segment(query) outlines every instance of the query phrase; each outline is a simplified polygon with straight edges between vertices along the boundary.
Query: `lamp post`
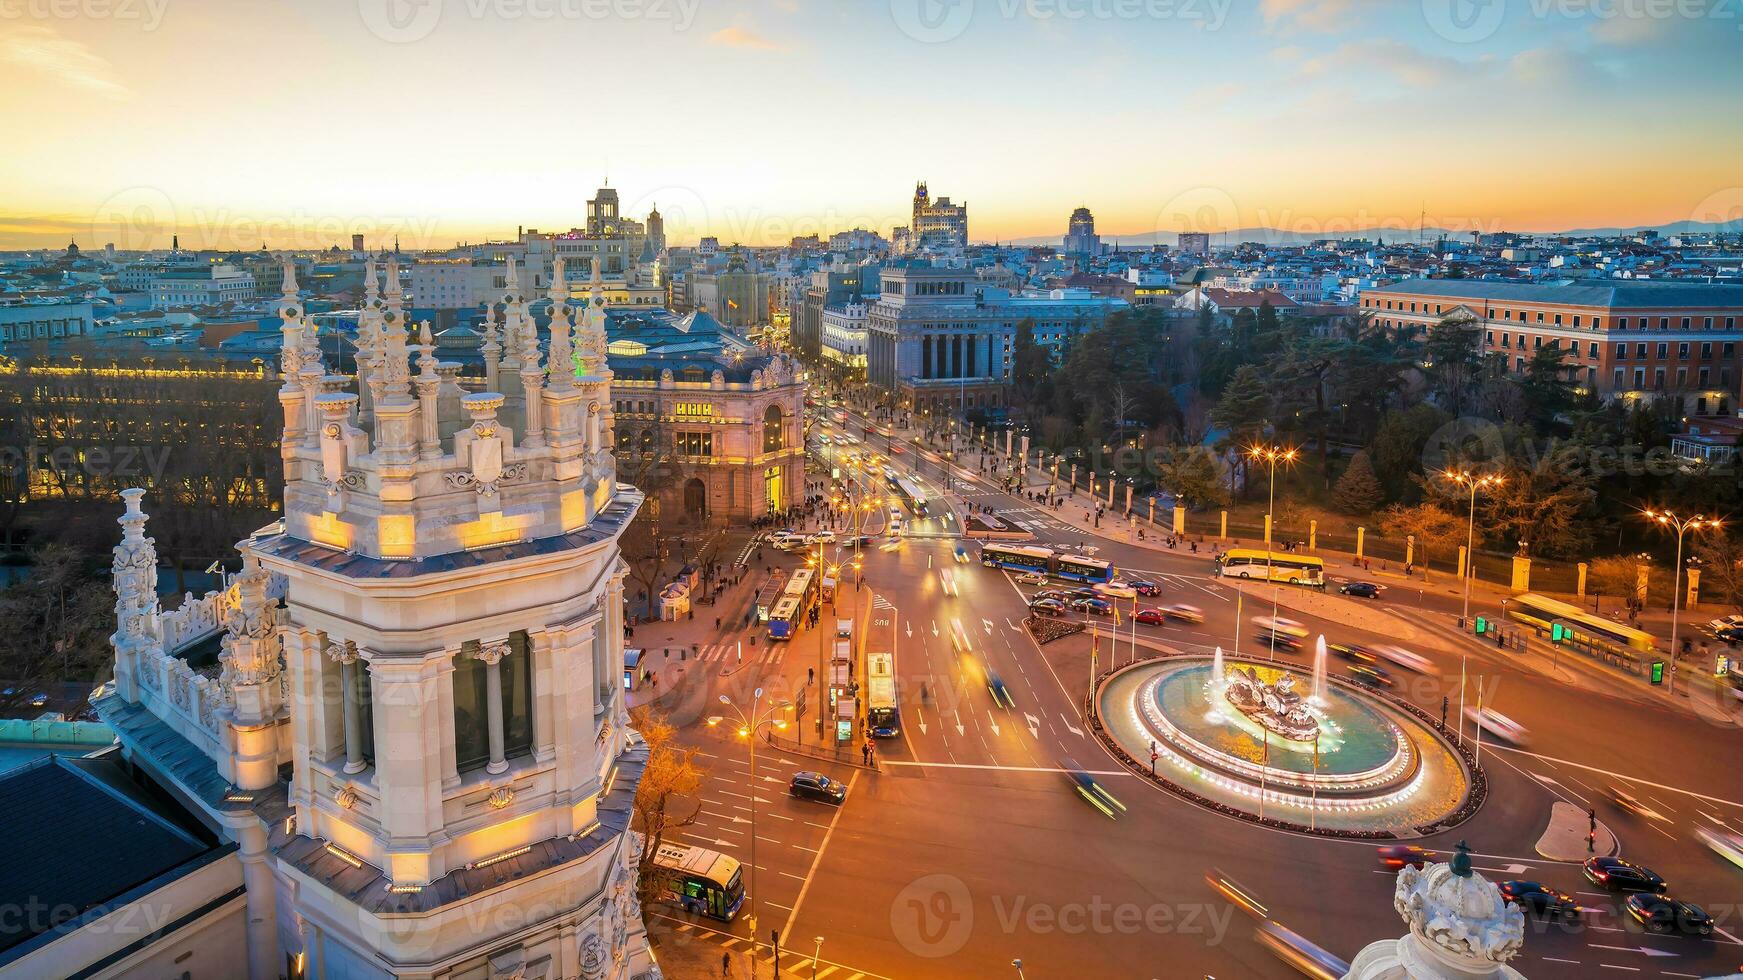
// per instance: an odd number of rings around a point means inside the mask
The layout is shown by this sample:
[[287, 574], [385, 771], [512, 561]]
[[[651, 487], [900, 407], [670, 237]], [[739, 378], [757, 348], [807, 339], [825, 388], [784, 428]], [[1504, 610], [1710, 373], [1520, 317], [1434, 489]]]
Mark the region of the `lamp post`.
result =
[[1278, 599], [1277, 584], [1272, 573], [1272, 554], [1275, 543], [1276, 522], [1274, 516], [1275, 488], [1275, 470], [1278, 462], [1291, 463], [1300, 456], [1298, 448], [1273, 445], [1262, 445], [1249, 448], [1248, 453], [1250, 458], [1264, 461], [1268, 464], [1269, 481], [1267, 519], [1266, 562], [1267, 577], [1273, 587], [1272, 629], [1270, 633], [1270, 659], [1275, 661], [1276, 633], [1276, 622]]
[[1496, 474], [1478, 475], [1470, 471], [1447, 471], [1441, 474], [1445, 478], [1469, 490], [1469, 507], [1464, 592], [1463, 619], [1469, 620], [1470, 581], [1474, 576], [1474, 515], [1475, 501], [1479, 490], [1501, 486], [1505, 478]]
[[814, 952], [812, 974], [812, 980], [816, 980], [818, 971], [818, 962], [820, 958], [820, 950], [824, 940], [824, 936], [818, 936], [814, 938]]
[[748, 715], [726, 694], [719, 695], [719, 700], [731, 713], [730, 719], [723, 715], [709, 716], [706, 721], [708, 727], [716, 727], [724, 720], [736, 720], [738, 737], [746, 739], [749, 747], [749, 764], [751, 843], [750, 847], [751, 867], [751, 885], [749, 925], [752, 941], [747, 952], [754, 972], [754, 954], [757, 918], [756, 905], [757, 874], [756, 847], [756, 798], [757, 786], [756, 763], [756, 731], [764, 724], [772, 724], [783, 731], [787, 726], [786, 719], [775, 717], [778, 713], [791, 708], [791, 702], [785, 698], [775, 700], [765, 705], [763, 701], [764, 690], [759, 687], [755, 689]]
[[1717, 529], [1721, 522], [1717, 519], [1707, 519], [1698, 514], [1690, 518], [1681, 518], [1667, 510], [1648, 509], [1642, 512], [1647, 518], [1676, 533], [1676, 563], [1673, 575], [1673, 615], [1670, 648], [1671, 668], [1667, 682], [1667, 691], [1673, 693], [1676, 674], [1678, 670], [1678, 642], [1684, 535], [1690, 530]]
[[1011, 962], [1017, 973], [1019, 980], [1025, 980], [1025, 977], [1023, 969], [1023, 961], [1019, 958], [1015, 958]]

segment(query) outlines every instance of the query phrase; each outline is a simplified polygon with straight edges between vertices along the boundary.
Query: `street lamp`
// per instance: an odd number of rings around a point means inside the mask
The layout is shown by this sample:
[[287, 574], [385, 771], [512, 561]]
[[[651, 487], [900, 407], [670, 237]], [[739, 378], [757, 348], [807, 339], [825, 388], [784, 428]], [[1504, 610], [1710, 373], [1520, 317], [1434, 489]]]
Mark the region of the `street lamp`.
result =
[[748, 714], [726, 694], [719, 695], [718, 699], [731, 713], [731, 718], [721, 715], [710, 716], [705, 721], [710, 728], [717, 727], [722, 721], [731, 720], [738, 722], [737, 736], [747, 740], [749, 750], [750, 818], [752, 839], [750, 848], [751, 866], [751, 886], [749, 923], [752, 939], [748, 952], [751, 958], [754, 974], [754, 955], [757, 917], [756, 802], [757, 783], [756, 766], [756, 731], [764, 724], [772, 724], [783, 731], [787, 726], [786, 719], [776, 717], [777, 713], [790, 709], [792, 702], [783, 698], [763, 704], [764, 689], [757, 687]]
[[[1297, 447], [1284, 447], [1276, 445], [1260, 445], [1248, 448], [1249, 458], [1266, 462], [1268, 466], [1269, 482], [1267, 517], [1266, 564], [1267, 577], [1273, 586], [1272, 627], [1276, 625], [1278, 599], [1277, 584], [1272, 574], [1272, 555], [1276, 526], [1274, 515], [1275, 487], [1275, 470], [1278, 462], [1292, 463], [1301, 455]], [[1276, 632], [1274, 627], [1270, 632], [1270, 659], [1275, 660]]]
[[1671, 668], [1666, 690], [1674, 694], [1674, 682], [1678, 667], [1678, 633], [1680, 608], [1683, 544], [1683, 539], [1686, 531], [1718, 528], [1721, 522], [1717, 519], [1707, 519], [1698, 514], [1690, 518], [1680, 518], [1670, 511], [1648, 509], [1643, 512], [1644, 516], [1665, 528], [1676, 532], [1676, 563], [1673, 575], [1673, 616], [1670, 649]]
[[1011, 961], [1013, 967], [1016, 969], [1019, 980], [1025, 980], [1022, 961], [1019, 957]]
[[812, 975], [812, 980], [817, 980], [818, 968], [818, 963], [820, 956], [820, 950], [824, 940], [824, 936], [814, 937], [815, 946], [814, 951]]
[[1505, 478], [1497, 474], [1487, 474], [1480, 476], [1470, 471], [1447, 471], [1440, 474], [1445, 478], [1469, 490], [1470, 495], [1464, 591], [1463, 619], [1469, 620], [1470, 582], [1474, 575], [1474, 515], [1475, 501], [1479, 490], [1502, 486]]

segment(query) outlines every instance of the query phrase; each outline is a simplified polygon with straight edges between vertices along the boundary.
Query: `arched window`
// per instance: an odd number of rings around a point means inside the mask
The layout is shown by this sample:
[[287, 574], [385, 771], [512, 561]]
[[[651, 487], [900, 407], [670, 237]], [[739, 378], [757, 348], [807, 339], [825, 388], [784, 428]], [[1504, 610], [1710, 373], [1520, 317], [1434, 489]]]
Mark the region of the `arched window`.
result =
[[763, 452], [767, 453], [779, 451], [784, 448], [784, 413], [778, 405], [772, 404], [765, 410], [763, 436]]

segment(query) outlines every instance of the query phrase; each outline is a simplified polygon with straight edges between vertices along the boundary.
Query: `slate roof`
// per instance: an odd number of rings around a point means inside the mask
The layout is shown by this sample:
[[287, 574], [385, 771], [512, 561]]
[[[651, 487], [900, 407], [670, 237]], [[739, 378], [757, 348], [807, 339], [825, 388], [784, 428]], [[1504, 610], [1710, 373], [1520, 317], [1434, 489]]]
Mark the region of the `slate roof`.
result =
[[47, 932], [64, 932], [126, 900], [130, 893], [186, 873], [189, 862], [198, 863], [224, 849], [196, 838], [158, 809], [161, 805], [130, 784], [112, 759], [75, 760], [51, 756], [0, 777], [0, 809], [6, 832], [0, 836], [0, 894], [9, 903], [32, 903], [42, 914], [0, 916], [0, 967], [11, 957], [5, 953]]
[[1743, 308], [1743, 285], [1698, 283], [1670, 280], [1624, 280], [1532, 282], [1509, 280], [1447, 280], [1411, 279], [1363, 291], [1363, 295], [1386, 294], [1424, 295], [1466, 299], [1607, 307], [1620, 309], [1709, 308]]

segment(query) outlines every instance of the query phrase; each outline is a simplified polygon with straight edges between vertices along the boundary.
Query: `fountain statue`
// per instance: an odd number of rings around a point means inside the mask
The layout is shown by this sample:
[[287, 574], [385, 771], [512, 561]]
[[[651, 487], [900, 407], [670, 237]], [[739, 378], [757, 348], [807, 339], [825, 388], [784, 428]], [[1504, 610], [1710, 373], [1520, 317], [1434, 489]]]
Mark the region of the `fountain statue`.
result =
[[1305, 742], [1314, 740], [1319, 733], [1319, 722], [1308, 710], [1300, 695], [1294, 692], [1294, 676], [1286, 672], [1272, 685], [1260, 680], [1255, 669], [1236, 667], [1227, 675], [1224, 693], [1226, 700], [1245, 715], [1271, 732], [1288, 739]]

